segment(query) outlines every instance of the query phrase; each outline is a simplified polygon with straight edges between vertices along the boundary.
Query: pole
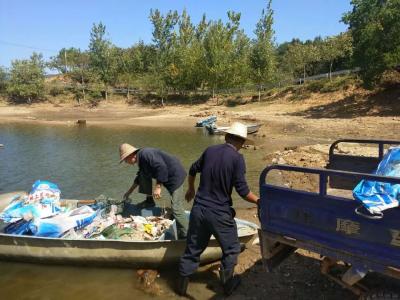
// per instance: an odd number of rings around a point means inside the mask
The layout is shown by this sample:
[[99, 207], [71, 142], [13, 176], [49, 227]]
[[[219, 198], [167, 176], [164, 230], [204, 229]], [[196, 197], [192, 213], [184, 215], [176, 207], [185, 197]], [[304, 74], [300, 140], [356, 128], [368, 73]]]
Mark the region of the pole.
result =
[[65, 69], [65, 73], [67, 73], [67, 58], [66, 49], [64, 49], [64, 55]]

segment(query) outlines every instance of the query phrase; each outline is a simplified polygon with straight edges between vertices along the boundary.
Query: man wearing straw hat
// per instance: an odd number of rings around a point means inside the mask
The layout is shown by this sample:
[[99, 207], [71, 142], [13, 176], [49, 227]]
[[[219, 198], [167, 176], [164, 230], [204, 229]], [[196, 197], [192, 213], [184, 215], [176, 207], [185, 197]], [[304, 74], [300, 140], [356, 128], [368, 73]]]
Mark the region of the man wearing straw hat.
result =
[[[183, 205], [183, 184], [186, 177], [186, 172], [179, 159], [161, 150], [154, 148], [136, 148], [129, 144], [125, 143], [120, 145], [119, 149], [120, 153], [120, 163], [124, 162], [131, 165], [137, 164], [139, 168], [138, 173], [132, 185], [124, 196], [124, 200], [128, 199], [129, 195], [139, 186], [139, 192], [149, 195], [152, 194], [155, 199], [161, 199], [161, 188], [162, 184], [167, 189], [171, 196], [171, 203], [173, 215], [177, 223], [178, 234], [179, 238], [185, 238], [187, 234], [188, 222]], [[153, 192], [152, 190], [152, 179], [157, 180]]]
[[[214, 235], [220, 245], [223, 254], [220, 269], [220, 278], [226, 295], [230, 295], [240, 283], [240, 278], [234, 275], [234, 270], [240, 250], [236, 223], [234, 219], [235, 212], [232, 206], [231, 194], [234, 187], [238, 194], [245, 200], [258, 205], [258, 197], [249, 190], [245, 177], [245, 166], [244, 157], [238, 152], [244, 144], [254, 144], [247, 137], [247, 126], [235, 121], [225, 132], [225, 144], [211, 146], [206, 149], [198, 160], [192, 164], [189, 172], [188, 181], [189, 186], [185, 196], [187, 201], [195, 200], [191, 211], [186, 249], [180, 260], [179, 269], [180, 274], [177, 291], [181, 295], [186, 295], [189, 278], [198, 268], [201, 254], [206, 248], [211, 236]], [[201, 173], [199, 186], [196, 195], [194, 185], [196, 173]]]

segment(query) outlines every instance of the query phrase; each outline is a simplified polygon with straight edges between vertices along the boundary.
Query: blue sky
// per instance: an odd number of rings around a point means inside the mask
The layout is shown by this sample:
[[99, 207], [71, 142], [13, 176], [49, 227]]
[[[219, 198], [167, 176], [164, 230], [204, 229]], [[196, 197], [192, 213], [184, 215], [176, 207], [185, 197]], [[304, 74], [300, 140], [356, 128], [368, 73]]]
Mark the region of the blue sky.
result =
[[[13, 59], [28, 58], [33, 51], [42, 52], [45, 58], [54, 55], [60, 48], [72, 46], [83, 49], [87, 49], [90, 31], [93, 23], [103, 22], [106, 26], [109, 37], [114, 44], [121, 47], [127, 47], [140, 40], [150, 43], [152, 38], [152, 27], [148, 17], [151, 8], [158, 8], [164, 13], [170, 10], [177, 10], [181, 12], [185, 7], [195, 24], [199, 21], [204, 12], [208, 19], [221, 19], [226, 20], [226, 11], [231, 10], [242, 13], [241, 26], [249, 36], [253, 38], [253, 32], [262, 10], [266, 5], [266, 0], [196, 0], [150, 0], [146, 1], [126, 0], [107, 1], [103, 0], [57, 0], [0, 0], [0, 66], [9, 67]], [[337, 34], [346, 30], [346, 25], [340, 22], [341, 16], [351, 9], [350, 0], [273, 0], [274, 20], [274, 26], [276, 42], [280, 43], [291, 40], [292, 38], [311, 39], [318, 35], [325, 36]]]

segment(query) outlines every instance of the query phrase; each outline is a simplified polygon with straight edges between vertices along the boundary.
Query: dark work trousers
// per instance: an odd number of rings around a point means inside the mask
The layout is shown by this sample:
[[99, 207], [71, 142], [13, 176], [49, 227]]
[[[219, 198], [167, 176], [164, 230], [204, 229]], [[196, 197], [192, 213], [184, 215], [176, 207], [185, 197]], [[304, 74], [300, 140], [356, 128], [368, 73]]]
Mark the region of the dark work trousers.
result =
[[[184, 207], [183, 184], [172, 193], [170, 193], [171, 199], [171, 204], [172, 212], [177, 224], [178, 236], [181, 239], [186, 238], [187, 234], [188, 226], [188, 219], [185, 213]], [[136, 180], [139, 185], [139, 192], [148, 195], [152, 195], [152, 178], [139, 175]]]
[[185, 251], [180, 260], [179, 271], [181, 276], [188, 276], [194, 273], [197, 269], [199, 265], [201, 255], [208, 245], [211, 235], [215, 237], [219, 243], [223, 253], [221, 261], [222, 267], [226, 270], [234, 268], [237, 263], [237, 259], [240, 252], [240, 244], [238, 239], [237, 228], [234, 218], [234, 211], [232, 208], [232, 212], [216, 212], [215, 210], [206, 208], [198, 205], [194, 205], [191, 211], [187, 239], [187, 243]]
[[152, 178], [150, 177], [145, 176], [139, 173], [138, 173], [137, 177], [135, 180], [135, 181], [139, 186], [138, 192], [142, 194], [151, 195], [152, 195]]

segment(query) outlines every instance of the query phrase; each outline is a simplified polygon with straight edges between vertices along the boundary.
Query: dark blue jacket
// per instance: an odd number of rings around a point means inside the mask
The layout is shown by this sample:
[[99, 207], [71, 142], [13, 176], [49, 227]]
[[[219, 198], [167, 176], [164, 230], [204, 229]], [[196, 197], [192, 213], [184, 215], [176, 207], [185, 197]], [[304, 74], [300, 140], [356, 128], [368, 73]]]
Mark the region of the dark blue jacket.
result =
[[149, 177], [153, 178], [157, 180], [157, 182], [162, 183], [171, 194], [182, 185], [184, 181], [186, 176], [186, 172], [179, 159], [161, 150], [153, 148], [141, 148], [137, 153], [137, 160], [139, 169], [139, 173], [145, 177]]
[[246, 168], [243, 156], [237, 151], [233, 145], [227, 143], [208, 147], [197, 161], [193, 163], [188, 174], [195, 177], [196, 173], [201, 173], [200, 180], [200, 184], [195, 197], [195, 204], [218, 210], [229, 211], [232, 204], [231, 194], [234, 186], [239, 195], [243, 197], [247, 196], [250, 191], [247, 184], [245, 177]]

